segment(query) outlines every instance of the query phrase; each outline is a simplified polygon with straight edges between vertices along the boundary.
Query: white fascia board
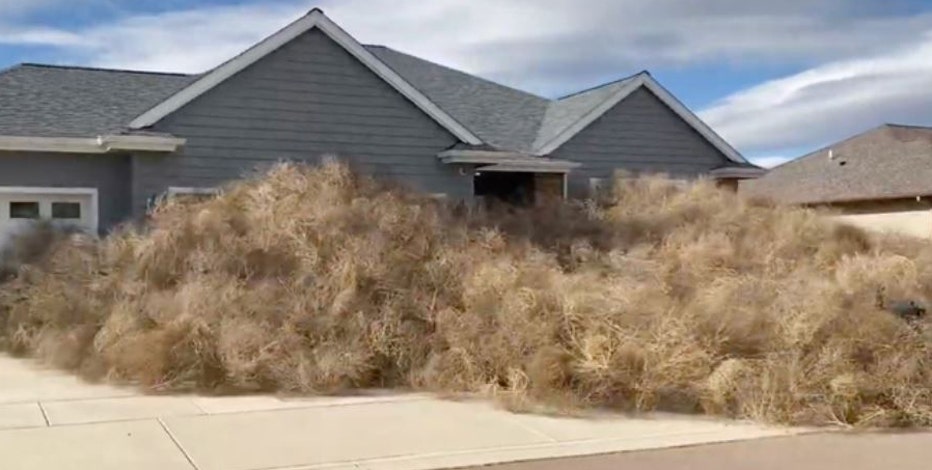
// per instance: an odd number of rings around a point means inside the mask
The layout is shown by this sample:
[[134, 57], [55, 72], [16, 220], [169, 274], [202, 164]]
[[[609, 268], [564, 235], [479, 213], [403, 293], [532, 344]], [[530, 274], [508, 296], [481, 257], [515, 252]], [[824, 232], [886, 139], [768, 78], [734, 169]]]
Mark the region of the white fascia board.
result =
[[747, 163], [747, 161], [739, 152], [716, 133], [705, 123], [659, 83], [649, 73], [642, 73], [633, 79], [604, 102], [600, 104], [548, 142], [539, 147], [535, 153], [542, 155], [551, 153], [564, 144], [642, 86], [650, 91], [667, 106], [730, 160], [737, 163]]
[[0, 151], [14, 151], [60, 153], [101, 154], [117, 151], [173, 152], [186, 143], [185, 139], [167, 136], [132, 136], [112, 135], [93, 138], [11, 136], [0, 136]]
[[518, 172], [541, 173], [550, 173], [565, 174], [570, 172], [574, 167], [559, 166], [537, 165], [530, 163], [502, 163], [487, 166], [483, 166], [476, 169], [477, 172]]
[[483, 159], [491, 161], [501, 160], [507, 158], [541, 158], [536, 156], [515, 152], [491, 150], [450, 149], [440, 152], [437, 156], [442, 160], [457, 158], [466, 158]]
[[170, 136], [119, 135], [98, 136], [98, 143], [106, 151], [142, 151], [171, 153], [176, 151], [186, 143], [186, 139]]
[[106, 153], [105, 149], [100, 146], [96, 138], [47, 137], [12, 136], [0, 136], [0, 151], [20, 151], [39, 152], [62, 153], [76, 153], [97, 154]]
[[[580, 167], [580, 163], [570, 161], [528, 156], [519, 153], [473, 150], [450, 150], [439, 153], [438, 158], [445, 164], [465, 164], [488, 165], [492, 166], [483, 167], [481, 171], [524, 171], [545, 172], [565, 172]], [[512, 170], [503, 169], [507, 167]]]
[[184, 195], [217, 195], [221, 193], [220, 188], [214, 187], [178, 187], [172, 186], [167, 188], [166, 193], [171, 196]]
[[713, 170], [709, 172], [709, 176], [716, 178], [744, 178], [751, 179], [760, 177], [766, 174], [767, 170], [760, 168], [736, 167], [726, 167]]
[[315, 9], [305, 16], [257, 44], [243, 53], [218, 67], [187, 87], [133, 120], [129, 128], [138, 129], [150, 127], [239, 72], [315, 27], [319, 29], [422, 110], [463, 142], [474, 145], [480, 145], [482, 140], [450, 116], [370, 52], [351, 36], [334, 23], [319, 10]]

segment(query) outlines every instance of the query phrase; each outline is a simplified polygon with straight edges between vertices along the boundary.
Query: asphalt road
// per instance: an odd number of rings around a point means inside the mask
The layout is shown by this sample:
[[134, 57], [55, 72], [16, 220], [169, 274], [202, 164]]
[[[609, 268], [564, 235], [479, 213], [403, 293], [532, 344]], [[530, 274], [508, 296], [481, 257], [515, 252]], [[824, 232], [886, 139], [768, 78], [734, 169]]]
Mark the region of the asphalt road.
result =
[[832, 469], [855, 470], [932, 470], [932, 433], [899, 432], [895, 433], [834, 433], [770, 439], [665, 450], [635, 452], [600, 456], [501, 465], [483, 468], [486, 470], [607, 470], [630, 469], [673, 470], [713, 469], [718, 470], [817, 470]]

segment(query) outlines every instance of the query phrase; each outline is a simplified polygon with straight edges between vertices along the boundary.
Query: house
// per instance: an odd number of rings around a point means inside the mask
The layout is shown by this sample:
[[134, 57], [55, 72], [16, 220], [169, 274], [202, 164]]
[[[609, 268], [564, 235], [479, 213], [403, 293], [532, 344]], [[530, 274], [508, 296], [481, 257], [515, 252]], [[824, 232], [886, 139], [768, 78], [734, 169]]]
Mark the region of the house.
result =
[[742, 182], [740, 192], [748, 196], [769, 198], [784, 203], [831, 208], [841, 214], [838, 218], [849, 223], [869, 229], [910, 234], [925, 237], [932, 236], [932, 128], [924, 127], [886, 124], [816, 151], [772, 169], [766, 175], [754, 181]]
[[516, 192], [582, 197], [619, 168], [634, 172], [661, 172], [684, 178], [707, 176], [729, 184], [761, 172], [645, 72], [556, 100], [546, 99], [380, 46], [363, 46], [319, 10], [315, 10], [216, 68], [197, 75], [188, 75], [25, 64], [0, 73], [0, 231], [37, 217], [70, 220], [102, 233], [119, 222], [143, 215], [157, 195], [206, 191], [278, 160], [318, 161], [324, 155], [335, 155], [376, 176], [394, 179], [419, 190], [463, 201], [479, 196], [506, 197]]

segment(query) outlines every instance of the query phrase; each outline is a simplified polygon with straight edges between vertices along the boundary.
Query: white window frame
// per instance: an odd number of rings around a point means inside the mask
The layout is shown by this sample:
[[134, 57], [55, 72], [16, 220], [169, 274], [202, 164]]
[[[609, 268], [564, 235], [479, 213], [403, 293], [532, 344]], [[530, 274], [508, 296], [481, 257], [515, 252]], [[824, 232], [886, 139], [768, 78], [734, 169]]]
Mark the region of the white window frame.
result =
[[90, 196], [89, 219], [91, 232], [97, 234], [99, 230], [99, 194], [97, 188], [79, 187], [30, 187], [20, 186], [16, 187], [4, 186], [0, 186], [0, 194], [32, 194], [42, 196], [54, 195], [71, 196]]
[[215, 187], [178, 187], [172, 186], [167, 188], [166, 193], [169, 197], [183, 195], [220, 195], [220, 189]]

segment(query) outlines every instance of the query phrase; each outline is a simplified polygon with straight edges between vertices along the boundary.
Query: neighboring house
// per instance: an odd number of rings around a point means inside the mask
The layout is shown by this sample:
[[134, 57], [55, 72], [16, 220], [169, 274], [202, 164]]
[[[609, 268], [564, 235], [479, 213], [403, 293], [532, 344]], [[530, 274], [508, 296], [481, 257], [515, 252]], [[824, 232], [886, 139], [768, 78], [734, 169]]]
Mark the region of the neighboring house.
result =
[[786, 203], [833, 208], [841, 214], [839, 218], [849, 223], [873, 230], [892, 231], [926, 237], [932, 236], [932, 128], [887, 124], [829, 146], [774, 168], [760, 179], [741, 183], [741, 193], [751, 197], [763, 197]]
[[0, 231], [28, 218], [70, 219], [102, 233], [121, 221], [142, 216], [156, 197], [169, 193], [203, 192], [279, 160], [318, 161], [326, 154], [348, 159], [363, 172], [400, 181], [414, 189], [462, 200], [483, 196], [510, 197], [516, 193], [582, 197], [620, 168], [635, 173], [666, 173], [678, 178], [713, 177], [729, 185], [760, 172], [645, 72], [557, 100], [550, 100], [460, 72], [382, 46], [363, 46], [317, 9], [227, 62], [201, 75], [184, 75], [25, 64], [0, 73]]

